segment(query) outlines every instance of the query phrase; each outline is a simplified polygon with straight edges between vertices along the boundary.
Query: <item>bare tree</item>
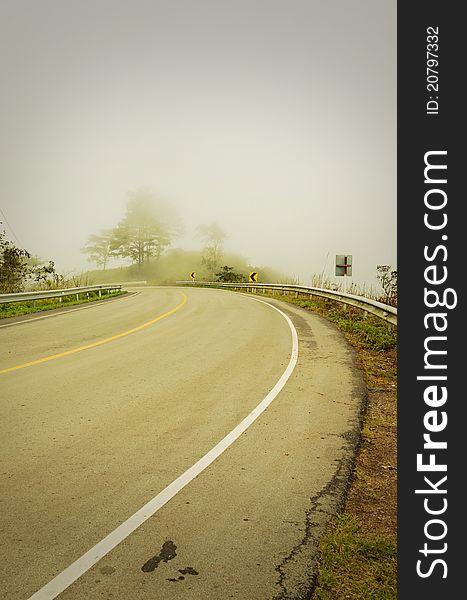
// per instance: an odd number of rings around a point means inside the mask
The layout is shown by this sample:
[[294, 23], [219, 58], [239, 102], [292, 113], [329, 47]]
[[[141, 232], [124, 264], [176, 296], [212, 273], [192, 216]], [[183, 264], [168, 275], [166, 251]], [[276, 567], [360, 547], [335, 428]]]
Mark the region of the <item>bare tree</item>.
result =
[[388, 304], [393, 306], [397, 306], [397, 270], [393, 270], [390, 265], [377, 265], [377, 277], [383, 289], [384, 293], [384, 302]]
[[196, 230], [196, 237], [200, 238], [205, 244], [203, 250], [202, 263], [208, 270], [213, 281], [217, 270], [220, 266], [223, 255], [223, 251], [224, 243], [227, 238], [227, 236], [223, 229], [214, 221], [210, 224], [199, 225]]

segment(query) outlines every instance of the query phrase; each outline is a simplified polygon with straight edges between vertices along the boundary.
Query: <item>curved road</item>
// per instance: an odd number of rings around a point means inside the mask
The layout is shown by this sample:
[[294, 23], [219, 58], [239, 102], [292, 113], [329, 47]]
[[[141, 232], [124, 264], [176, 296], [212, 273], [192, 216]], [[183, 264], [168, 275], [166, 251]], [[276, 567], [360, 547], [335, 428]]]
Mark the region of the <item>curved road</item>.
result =
[[[1, 492], [0, 585], [7, 600], [45, 599], [202, 600], [273, 600], [302, 598], [311, 587], [317, 539], [341, 500], [353, 456], [365, 389], [351, 351], [335, 328], [320, 317], [276, 301], [258, 302], [254, 298], [222, 290], [167, 288], [145, 288], [123, 298], [40, 318], [35, 315], [18, 324], [0, 323], [0, 386]], [[107, 554], [83, 567], [88, 552], [137, 515], [138, 511], [199, 461], [250, 414], [277, 385], [288, 368], [292, 375], [270, 405], [220, 456], [132, 532], [130, 528]], [[298, 361], [292, 372], [293, 335], [286, 318], [270, 305], [278, 306], [292, 321], [298, 335]], [[83, 573], [63, 582], [76, 560]], [[50, 582], [57, 576], [61, 586], [53, 593]]]

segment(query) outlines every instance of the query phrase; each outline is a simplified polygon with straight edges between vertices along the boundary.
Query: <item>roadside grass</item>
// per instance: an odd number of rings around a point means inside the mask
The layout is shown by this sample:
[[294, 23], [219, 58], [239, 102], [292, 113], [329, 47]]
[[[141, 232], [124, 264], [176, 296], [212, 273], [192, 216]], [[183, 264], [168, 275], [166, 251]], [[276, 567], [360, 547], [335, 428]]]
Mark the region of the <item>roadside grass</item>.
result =
[[392, 325], [372, 315], [365, 314], [362, 310], [350, 306], [346, 306], [331, 300], [317, 298], [316, 300], [309, 300], [291, 297], [285, 295], [280, 298], [307, 309], [317, 312], [328, 319], [335, 324], [346, 333], [352, 336], [351, 340], [354, 345], [367, 349], [383, 352], [395, 347], [397, 340], [396, 328]]
[[32, 313], [40, 312], [75, 305], [79, 305], [110, 298], [126, 294], [126, 291], [119, 291], [103, 295], [99, 297], [98, 292], [89, 292], [89, 297], [80, 298], [78, 301], [75, 296], [63, 296], [61, 303], [59, 298], [54, 298], [39, 300], [24, 302], [16, 302], [0, 304], [0, 319], [20, 316]]
[[285, 294], [266, 294], [271, 297], [291, 303], [324, 316], [340, 328], [356, 352], [357, 362], [364, 375], [368, 392], [368, 401], [362, 425], [360, 445], [355, 462], [353, 476], [342, 511], [331, 520], [320, 542], [318, 568], [311, 600], [395, 600], [397, 596], [397, 523], [396, 519], [397, 509], [397, 437], [397, 399], [396, 394], [397, 372], [397, 328], [372, 315], [365, 316], [361, 310], [324, 298], [307, 299]]
[[321, 554], [319, 576], [319, 584], [316, 588], [314, 594], [314, 600], [327, 600], [331, 598], [356, 598], [360, 600], [389, 599], [395, 598], [394, 572], [396, 567], [396, 550], [393, 544], [383, 535], [363, 533], [357, 518], [353, 515], [345, 513], [336, 516], [321, 543]]

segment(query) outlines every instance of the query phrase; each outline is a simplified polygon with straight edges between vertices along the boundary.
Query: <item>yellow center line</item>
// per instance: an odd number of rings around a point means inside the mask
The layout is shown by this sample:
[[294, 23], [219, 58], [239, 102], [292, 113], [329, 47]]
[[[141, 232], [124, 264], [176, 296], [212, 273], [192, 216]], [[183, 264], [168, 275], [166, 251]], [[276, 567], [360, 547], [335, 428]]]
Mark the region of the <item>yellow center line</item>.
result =
[[63, 357], [92, 348], [94, 348], [129, 335], [146, 328], [152, 325], [162, 319], [174, 313], [182, 307], [187, 302], [187, 298], [185, 294], [181, 292], [183, 298], [181, 303], [169, 311], [141, 325], [107, 338], [76, 348], [28, 362], [1, 370], [0, 369], [0, 374], [14, 371]]

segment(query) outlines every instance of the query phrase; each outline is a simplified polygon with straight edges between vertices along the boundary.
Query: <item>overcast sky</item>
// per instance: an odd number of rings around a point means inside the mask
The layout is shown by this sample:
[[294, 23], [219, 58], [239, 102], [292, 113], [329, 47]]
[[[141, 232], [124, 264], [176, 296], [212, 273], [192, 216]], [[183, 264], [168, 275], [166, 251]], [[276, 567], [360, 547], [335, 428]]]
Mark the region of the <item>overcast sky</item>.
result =
[[188, 248], [199, 247], [193, 236], [196, 225], [217, 221], [230, 236], [226, 248], [244, 255], [252, 264], [276, 267], [308, 283], [313, 273], [333, 272], [334, 254], [353, 254], [354, 281], [374, 285], [376, 264], [396, 264], [396, 0], [0, 0], [0, 206], [7, 220], [7, 235], [31, 252], [55, 261], [60, 270], [81, 270], [89, 266], [80, 250], [90, 233], [115, 226], [123, 216], [127, 191], [146, 185], [177, 208], [185, 224], [186, 235], [173, 245]]

